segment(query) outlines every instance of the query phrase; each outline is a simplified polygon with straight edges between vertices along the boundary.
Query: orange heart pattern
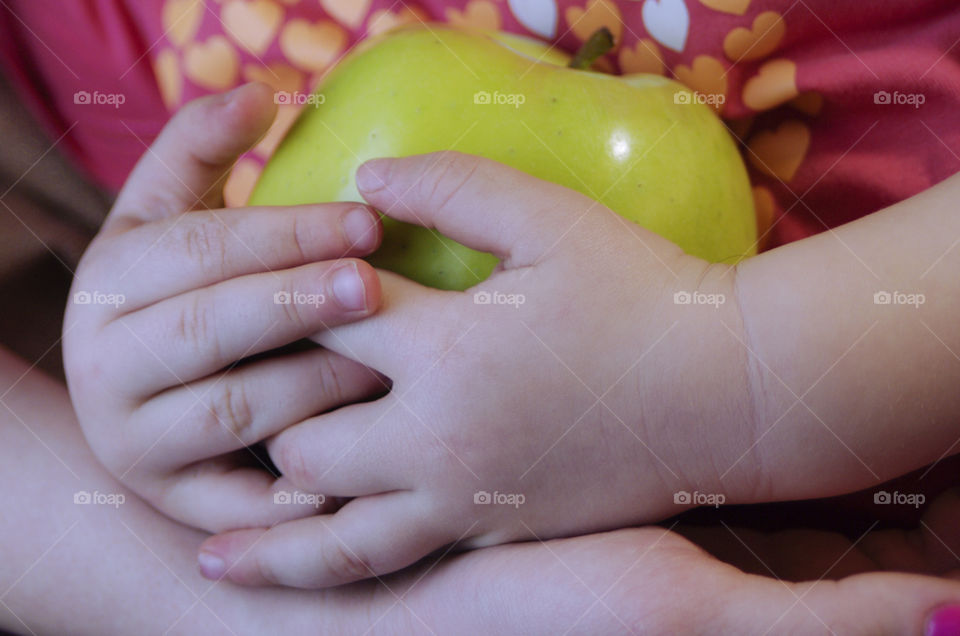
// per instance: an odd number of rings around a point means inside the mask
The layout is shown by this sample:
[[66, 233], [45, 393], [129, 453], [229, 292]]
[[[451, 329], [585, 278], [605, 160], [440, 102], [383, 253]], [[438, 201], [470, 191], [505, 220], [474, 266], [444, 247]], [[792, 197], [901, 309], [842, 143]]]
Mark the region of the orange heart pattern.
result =
[[726, 101], [727, 85], [727, 77], [724, 66], [719, 60], [707, 55], [701, 55], [694, 59], [691, 66], [677, 65], [674, 70], [678, 80], [694, 91], [704, 96], [706, 103], [714, 107], [718, 112], [722, 111]]
[[204, 9], [203, 0], [168, 0], [162, 11], [162, 25], [165, 33], [172, 43], [179, 47], [183, 46], [189, 41], [194, 38], [200, 25]]
[[278, 113], [273, 123], [264, 136], [254, 149], [254, 153], [264, 158], [269, 158], [277, 148], [283, 137], [296, 120], [297, 116], [304, 107], [300, 105], [283, 104], [278, 107]]
[[[208, 91], [227, 90], [240, 80], [265, 82], [275, 90], [293, 93], [309, 89], [346, 50], [350, 30], [365, 28], [367, 36], [380, 34], [397, 27], [431, 19], [427, 12], [410, 2], [371, 12], [373, 0], [215, 0], [224, 31], [197, 42], [206, 9], [205, 0], [165, 0], [162, 11], [162, 26], [172, 47], [160, 50], [153, 63], [161, 98], [168, 109], [175, 110], [185, 97], [185, 79]], [[672, 68], [677, 79], [696, 92], [715, 98], [710, 104], [722, 113], [729, 90], [739, 90], [744, 105], [755, 111], [764, 111], [785, 104], [811, 117], [820, 114], [824, 96], [815, 92], [798, 93], [796, 63], [784, 58], [767, 61], [740, 88], [730, 88], [725, 59], [702, 54]], [[684, 53], [692, 15], [685, 9], [695, 0], [642, 0], [639, 6], [647, 36], [621, 49], [616, 57], [621, 72], [663, 75], [668, 69], [664, 57], [665, 49]], [[787, 120], [775, 128], [754, 132], [746, 144], [749, 163], [758, 171], [787, 182], [794, 179], [811, 147], [810, 127], [798, 120]], [[521, 23], [546, 38], [557, 33], [557, 0], [469, 0], [462, 8], [448, 7], [442, 13], [448, 23], [458, 27], [491, 30], [503, 29], [503, 11], [523, 16]], [[733, 63], [761, 61], [778, 51], [786, 36], [786, 24], [780, 12], [764, 10], [747, 23], [731, 29], [722, 40], [723, 55]], [[617, 0], [578, 0], [574, 6], [568, 6], [561, 17], [578, 40], [584, 41], [602, 26], [609, 28], [619, 47], [625, 26]], [[260, 172], [259, 161], [245, 159], [238, 163], [225, 188], [229, 205], [244, 204]], [[250, 156], [268, 159], [301, 110], [299, 106], [281, 105], [274, 123]], [[772, 225], [777, 208], [775, 197], [767, 186], [753, 187], [759, 233], [763, 236]], [[746, 16], [753, 0], [698, 0], [705, 8], [732, 16]], [[290, 8], [307, 2], [320, 6], [331, 20], [283, 19]], [[728, 123], [732, 135], [741, 140], [749, 135], [755, 118], [742, 116]], [[258, 57], [268, 53], [275, 41], [286, 59], [269, 57], [266, 62], [241, 64], [241, 52]], [[612, 57], [603, 57], [594, 69], [612, 71]]]
[[243, 76], [246, 81], [258, 81], [269, 85], [276, 91], [285, 91], [289, 93], [295, 93], [303, 90], [304, 74], [291, 66], [281, 63], [275, 63], [267, 66], [252, 64], [244, 67]]
[[165, 49], [159, 54], [153, 64], [160, 91], [161, 97], [168, 110], [172, 110], [180, 103], [182, 96], [182, 76], [177, 55], [172, 49]]
[[238, 76], [239, 66], [239, 57], [237, 51], [224, 35], [213, 35], [205, 43], [193, 43], [187, 47], [184, 57], [184, 71], [186, 76], [197, 85], [213, 91], [222, 91], [235, 85]]
[[399, 11], [393, 12], [388, 9], [384, 9], [376, 11], [372, 14], [367, 24], [367, 33], [370, 35], [375, 35], [386, 32], [402, 25], [428, 21], [430, 17], [420, 9], [415, 7], [404, 5]]
[[304, 20], [297, 19], [287, 22], [280, 36], [280, 47], [285, 56], [298, 67], [310, 71], [322, 70], [331, 64], [345, 48], [348, 38], [346, 31], [336, 23], [331, 21], [322, 21], [314, 24]]
[[744, 104], [750, 108], [758, 111], [772, 108], [797, 97], [799, 93], [796, 84], [796, 64], [790, 60], [784, 59], [776, 59], [763, 64], [758, 71], [757, 75], [748, 80], [744, 85], [742, 98]]
[[[362, 23], [371, 5], [371, 0], [320, 0], [320, 4], [329, 15], [342, 24], [350, 28], [358, 28]], [[288, 4], [293, 4], [299, 0], [287, 0]]]
[[757, 222], [758, 248], [761, 252], [768, 245], [770, 237], [770, 231], [772, 227], [776, 210], [776, 205], [774, 196], [768, 188], [764, 186], [754, 186], [752, 190], [753, 197]]
[[724, 40], [723, 48], [727, 57], [734, 62], [761, 59], [771, 54], [780, 44], [786, 32], [786, 25], [780, 13], [769, 11], [760, 14], [754, 19], [751, 30], [740, 26], [730, 31]]
[[448, 22], [456, 27], [467, 28], [497, 30], [501, 29], [501, 13], [495, 5], [487, 0], [471, 0], [463, 11], [453, 8], [446, 8], [445, 15]]
[[257, 161], [245, 158], [238, 161], [233, 168], [224, 186], [223, 191], [224, 200], [227, 207], [239, 207], [245, 205], [250, 196], [262, 170]]
[[700, 0], [701, 4], [713, 10], [720, 12], [737, 15], [742, 15], [746, 12], [750, 5], [751, 0]]
[[589, 0], [585, 8], [574, 6], [568, 7], [565, 13], [566, 20], [571, 30], [580, 41], [585, 41], [595, 32], [602, 27], [607, 27], [613, 35], [615, 43], [619, 44], [623, 26], [620, 12], [616, 4], [608, 0]]
[[662, 75], [664, 71], [664, 64], [661, 52], [657, 44], [651, 39], [644, 38], [638, 41], [633, 48], [625, 47], [619, 53], [619, 63], [621, 71], [626, 74], [635, 73], [645, 73]]
[[788, 120], [780, 125], [776, 130], [768, 130], [755, 134], [748, 144], [750, 151], [748, 157], [751, 163], [757, 170], [786, 182], [792, 180], [806, 155], [810, 144], [810, 129], [800, 121]]
[[262, 55], [272, 42], [283, 19], [284, 9], [270, 0], [256, 0], [252, 2], [247, 2], [243, 0], [233, 0], [222, 7], [221, 16], [227, 34], [247, 50], [257, 55]]

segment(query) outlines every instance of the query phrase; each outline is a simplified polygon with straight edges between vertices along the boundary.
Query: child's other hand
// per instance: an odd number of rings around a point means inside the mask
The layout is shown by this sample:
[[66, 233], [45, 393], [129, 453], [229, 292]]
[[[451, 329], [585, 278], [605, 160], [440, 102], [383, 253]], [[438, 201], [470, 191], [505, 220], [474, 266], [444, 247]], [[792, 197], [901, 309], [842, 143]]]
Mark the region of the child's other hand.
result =
[[[681, 491], [716, 493], [754, 486], [737, 470], [721, 483], [718, 473], [751, 444], [746, 366], [732, 270], [685, 255], [677, 246], [633, 224], [585, 196], [493, 162], [453, 152], [368, 163], [358, 173], [358, 184], [365, 199], [394, 218], [431, 227], [469, 246], [496, 254], [503, 262], [487, 281], [465, 293], [437, 291], [383, 271], [384, 308], [371, 319], [320, 334], [318, 341], [391, 377], [394, 390], [378, 401], [346, 407], [284, 430], [267, 444], [272, 457], [287, 479], [302, 491], [355, 498], [338, 511], [261, 529], [240, 530], [210, 538], [200, 552], [206, 575], [249, 584], [275, 583], [303, 587], [331, 586], [399, 569], [448, 544], [473, 547], [520, 540], [578, 534], [663, 519], [690, 507]], [[697, 291], [696, 302], [683, 301]]]
[[294, 342], [331, 326], [361, 319], [376, 310], [380, 302], [379, 279], [369, 264], [354, 258], [375, 250], [381, 233], [376, 215], [364, 205], [342, 203], [270, 209], [222, 209], [222, 181], [239, 154], [255, 143], [273, 120], [272, 93], [264, 85], [247, 85], [233, 92], [196, 101], [178, 113], [137, 165], [102, 229], [78, 267], [64, 329], [64, 357], [71, 395], [86, 437], [99, 458], [114, 475], [162, 511], [183, 522], [211, 531], [265, 525], [317, 512], [310, 504], [274, 506], [273, 493], [288, 485], [269, 473], [246, 447], [314, 414], [384, 391], [382, 379], [362, 365], [323, 349], [236, 363], [242, 359]]

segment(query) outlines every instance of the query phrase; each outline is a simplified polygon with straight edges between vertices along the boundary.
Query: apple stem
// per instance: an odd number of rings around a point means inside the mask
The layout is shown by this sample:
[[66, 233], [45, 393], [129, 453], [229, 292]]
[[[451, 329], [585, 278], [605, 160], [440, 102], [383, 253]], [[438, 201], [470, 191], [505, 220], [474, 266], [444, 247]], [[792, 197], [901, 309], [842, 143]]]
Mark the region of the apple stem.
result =
[[590, 36], [581, 46], [569, 64], [569, 68], [583, 70], [589, 69], [596, 60], [611, 50], [614, 45], [614, 38], [610, 30], [606, 27], [601, 27]]

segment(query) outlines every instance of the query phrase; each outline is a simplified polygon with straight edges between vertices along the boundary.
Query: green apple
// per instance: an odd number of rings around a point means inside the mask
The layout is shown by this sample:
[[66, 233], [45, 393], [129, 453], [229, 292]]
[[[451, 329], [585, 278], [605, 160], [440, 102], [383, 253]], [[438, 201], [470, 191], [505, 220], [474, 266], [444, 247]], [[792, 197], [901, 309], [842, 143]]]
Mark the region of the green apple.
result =
[[[628, 219], [675, 242], [689, 253], [714, 262], [734, 262], [754, 252], [756, 225], [749, 182], [738, 150], [717, 115], [679, 83], [654, 75], [615, 76], [567, 67], [569, 57], [538, 41], [513, 35], [473, 32], [435, 25], [400, 30], [361, 45], [332, 70], [317, 89], [317, 105], [307, 106], [268, 163], [252, 195], [250, 205], [288, 205], [335, 201], [361, 201], [354, 182], [355, 170], [368, 159], [453, 149], [486, 157], [586, 194]], [[466, 289], [488, 277], [498, 261], [494, 256], [470, 249], [431, 230], [384, 218], [384, 244], [370, 259], [373, 264], [441, 289]]]

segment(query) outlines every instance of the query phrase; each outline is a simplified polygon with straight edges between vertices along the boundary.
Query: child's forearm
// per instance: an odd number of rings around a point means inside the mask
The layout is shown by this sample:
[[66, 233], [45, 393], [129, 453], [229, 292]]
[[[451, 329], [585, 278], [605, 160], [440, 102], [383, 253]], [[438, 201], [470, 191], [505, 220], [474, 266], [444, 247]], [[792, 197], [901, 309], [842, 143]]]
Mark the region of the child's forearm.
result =
[[[275, 589], [241, 589], [225, 584], [212, 586], [196, 571], [195, 550], [204, 534], [168, 520], [119, 484], [99, 465], [81, 436], [64, 387], [35, 371], [0, 347], [0, 483], [0, 545], [4, 546], [0, 567], [0, 628], [19, 633], [234, 633], [289, 632], [294, 624], [312, 624], [315, 632], [363, 631], [368, 622], [366, 615], [349, 624], [349, 596]], [[91, 493], [90, 504], [73, 503], [77, 492]]]
[[756, 493], [757, 498], [774, 499], [822, 496], [875, 484], [960, 450], [960, 259], [960, 176], [956, 176], [922, 194], [863, 219], [746, 261], [738, 267], [737, 293], [743, 315], [755, 407], [758, 443], [740, 462], [761, 464], [770, 475], [768, 492]]

